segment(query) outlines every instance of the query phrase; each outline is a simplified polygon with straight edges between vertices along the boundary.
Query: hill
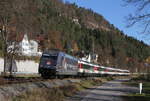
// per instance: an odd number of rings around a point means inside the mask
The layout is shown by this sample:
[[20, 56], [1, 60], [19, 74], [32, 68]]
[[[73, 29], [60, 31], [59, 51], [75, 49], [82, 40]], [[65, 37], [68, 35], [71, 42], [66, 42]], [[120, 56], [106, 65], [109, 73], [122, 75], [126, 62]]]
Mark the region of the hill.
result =
[[[98, 60], [101, 65], [110, 66], [116, 66], [114, 67], [129, 69], [133, 71], [143, 71], [145, 59], [150, 55], [150, 47], [142, 42], [135, 39], [126, 35], [121, 31], [117, 28], [108, 22], [103, 16], [92, 11], [92, 10], [79, 7], [75, 4], [65, 3], [61, 0], [13, 0], [13, 2], [10, 0], [0, 0], [0, 13], [1, 13], [0, 17], [7, 18], [9, 27], [9, 31], [19, 35], [19, 34], [23, 34], [27, 33], [31, 39], [34, 39], [38, 41], [42, 50], [52, 48], [56, 48], [70, 53], [74, 54], [79, 51], [92, 52], [94, 46], [94, 52], [99, 54]], [[4, 24], [2, 20], [0, 20], [0, 25]], [[0, 49], [2, 49], [2, 45], [0, 45]]]

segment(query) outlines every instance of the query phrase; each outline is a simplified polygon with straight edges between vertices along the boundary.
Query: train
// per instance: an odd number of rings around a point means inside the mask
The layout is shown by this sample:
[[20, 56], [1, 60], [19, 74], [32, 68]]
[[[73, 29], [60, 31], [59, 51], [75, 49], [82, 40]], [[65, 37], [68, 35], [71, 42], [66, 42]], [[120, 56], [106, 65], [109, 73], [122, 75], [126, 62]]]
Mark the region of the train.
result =
[[42, 77], [60, 76], [77, 76], [81, 77], [90, 76], [96, 76], [113, 75], [130, 75], [130, 74], [129, 70], [120, 69], [109, 67], [102, 66], [98, 64], [92, 63], [85, 61], [84, 61], [80, 59], [70, 55], [58, 50], [47, 50], [42, 53], [42, 57], [41, 55], [38, 71], [40, 75], [41, 74]]

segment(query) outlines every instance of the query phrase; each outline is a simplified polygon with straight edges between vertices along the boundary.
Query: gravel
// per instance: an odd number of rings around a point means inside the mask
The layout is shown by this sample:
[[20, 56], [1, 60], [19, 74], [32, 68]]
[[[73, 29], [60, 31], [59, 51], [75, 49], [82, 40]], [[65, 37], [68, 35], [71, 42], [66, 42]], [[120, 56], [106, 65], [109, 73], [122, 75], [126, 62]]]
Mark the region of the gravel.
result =
[[122, 97], [120, 96], [125, 96], [125, 95], [133, 93], [137, 93], [139, 91], [138, 88], [134, 87], [126, 86], [128, 85], [123, 85], [122, 83], [129, 80], [130, 79], [119, 79], [115, 80], [107, 82], [100, 86], [98, 86], [91, 88], [88, 89], [78, 93], [75, 95], [71, 97], [68, 97], [66, 101], [123, 101]]

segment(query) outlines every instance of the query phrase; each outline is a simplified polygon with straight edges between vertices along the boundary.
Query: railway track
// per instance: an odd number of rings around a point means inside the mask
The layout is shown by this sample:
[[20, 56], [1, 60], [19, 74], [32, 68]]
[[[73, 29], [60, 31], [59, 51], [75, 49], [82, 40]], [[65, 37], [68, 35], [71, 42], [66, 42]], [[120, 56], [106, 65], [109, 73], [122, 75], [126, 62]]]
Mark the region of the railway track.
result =
[[[42, 82], [47, 81], [51, 81], [60, 80], [71, 79], [75, 79], [75, 77], [63, 77], [59, 78], [61, 77], [57, 78], [54, 78], [54, 77], [46, 79], [45, 79], [41, 77], [0, 77], [0, 85], [6, 85], [15, 84], [26, 83], [35, 82], [44, 81]], [[76, 77], [76, 79], [83, 79], [81, 80], [96, 78], [94, 77]]]
[[25, 83], [32, 82], [45, 81], [50, 79], [44, 79], [41, 77], [0, 77], [0, 85], [13, 84]]
[[71, 77], [64, 77], [54, 78], [56, 77], [46, 78], [46, 79], [39, 76], [40, 77], [4, 77], [0, 76], [0, 85], [14, 84], [24, 83], [35, 82], [44, 81], [42, 82], [47, 81], [53, 81], [58, 80], [71, 79]]

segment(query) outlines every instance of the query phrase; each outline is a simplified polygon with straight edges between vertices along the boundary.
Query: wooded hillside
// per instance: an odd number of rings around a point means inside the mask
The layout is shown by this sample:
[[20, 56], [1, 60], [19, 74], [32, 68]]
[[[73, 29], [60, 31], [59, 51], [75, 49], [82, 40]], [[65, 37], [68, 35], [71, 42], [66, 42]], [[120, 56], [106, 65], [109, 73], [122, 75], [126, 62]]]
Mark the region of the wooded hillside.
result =
[[[75, 4], [65, 3], [61, 0], [0, 0], [0, 26], [3, 26], [4, 22], [3, 20], [7, 18], [7, 24], [9, 27], [9, 32], [11, 36], [14, 32], [19, 35], [27, 33], [30, 38], [38, 41], [42, 50], [52, 48], [59, 49], [71, 53], [72, 50], [75, 53], [80, 51], [91, 52], [93, 51], [93, 44], [94, 46], [94, 51], [99, 54], [98, 60], [100, 64], [107, 66], [114, 66], [120, 68], [130, 69], [134, 71], [137, 70], [142, 71], [144, 67], [144, 63], [146, 58], [150, 56], [150, 47], [144, 44], [143, 42], [127, 36], [121, 31], [108, 22], [103, 16], [92, 11], [92, 10], [79, 7]], [[2, 51], [2, 46], [0, 43], [0, 48]]]

